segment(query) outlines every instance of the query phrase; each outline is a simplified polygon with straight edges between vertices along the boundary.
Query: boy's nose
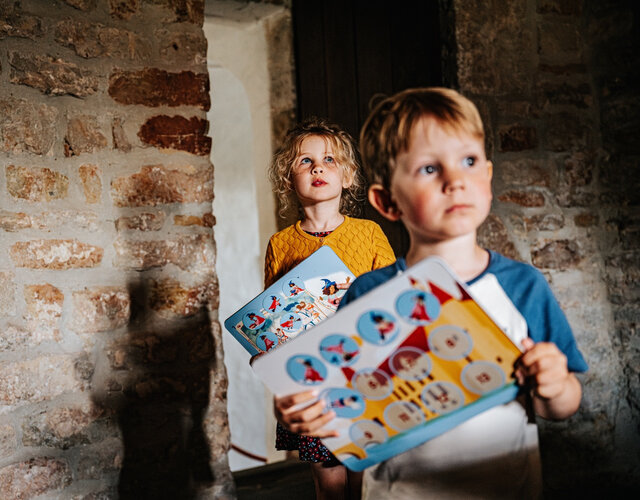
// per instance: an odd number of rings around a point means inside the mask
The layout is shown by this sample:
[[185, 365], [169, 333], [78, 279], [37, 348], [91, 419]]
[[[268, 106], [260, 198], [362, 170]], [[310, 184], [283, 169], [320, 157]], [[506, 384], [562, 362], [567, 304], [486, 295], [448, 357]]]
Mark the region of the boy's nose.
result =
[[464, 174], [454, 169], [449, 171], [445, 170], [443, 190], [446, 192], [450, 192], [454, 190], [459, 189], [464, 187]]

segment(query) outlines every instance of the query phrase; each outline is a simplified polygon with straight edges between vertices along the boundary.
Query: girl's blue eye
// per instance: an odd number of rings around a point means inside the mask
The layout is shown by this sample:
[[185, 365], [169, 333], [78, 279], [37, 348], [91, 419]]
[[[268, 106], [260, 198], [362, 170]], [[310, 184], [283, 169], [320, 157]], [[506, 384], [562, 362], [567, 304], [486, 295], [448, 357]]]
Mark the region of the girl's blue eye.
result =
[[471, 156], [464, 158], [463, 163], [465, 166], [469, 167], [474, 166], [477, 160], [475, 157]]
[[421, 167], [420, 168], [420, 173], [423, 173], [429, 175], [436, 173], [438, 170], [436, 166], [432, 165], [426, 165]]
[[303, 158], [301, 161], [301, 163], [309, 163], [312, 161], [308, 158]]

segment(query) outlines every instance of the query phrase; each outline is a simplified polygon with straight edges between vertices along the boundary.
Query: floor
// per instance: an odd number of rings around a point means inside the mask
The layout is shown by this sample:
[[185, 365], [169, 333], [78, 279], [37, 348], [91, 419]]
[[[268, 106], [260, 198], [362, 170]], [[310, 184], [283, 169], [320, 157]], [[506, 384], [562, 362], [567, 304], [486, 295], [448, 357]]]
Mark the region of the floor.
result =
[[236, 484], [237, 500], [280, 500], [315, 499], [314, 487], [308, 464], [295, 460], [288, 460], [251, 469], [246, 469], [232, 473]]

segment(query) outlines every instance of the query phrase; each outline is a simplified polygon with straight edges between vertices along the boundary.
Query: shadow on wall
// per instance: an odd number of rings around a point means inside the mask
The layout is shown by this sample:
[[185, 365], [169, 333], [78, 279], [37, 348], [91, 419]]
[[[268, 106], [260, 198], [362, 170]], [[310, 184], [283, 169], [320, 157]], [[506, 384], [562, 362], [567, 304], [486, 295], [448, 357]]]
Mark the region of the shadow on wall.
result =
[[107, 383], [105, 400], [99, 403], [117, 413], [117, 419], [122, 434], [124, 453], [119, 480], [118, 492], [121, 499], [190, 499], [196, 497], [196, 491], [213, 483], [214, 478], [210, 466], [210, 450], [203, 426], [203, 419], [209, 403], [210, 372], [214, 357], [214, 346], [207, 311], [203, 309], [197, 314], [186, 319], [156, 321], [147, 309], [154, 293], [148, 281], [129, 284], [131, 303], [131, 316], [127, 333], [108, 354], [109, 362], [113, 370]]

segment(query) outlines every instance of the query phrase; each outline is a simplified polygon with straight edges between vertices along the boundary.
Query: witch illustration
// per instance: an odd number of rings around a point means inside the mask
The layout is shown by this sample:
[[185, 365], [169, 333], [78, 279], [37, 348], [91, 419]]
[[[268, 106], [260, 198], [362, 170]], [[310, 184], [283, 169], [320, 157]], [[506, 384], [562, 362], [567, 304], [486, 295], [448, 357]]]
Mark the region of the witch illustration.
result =
[[289, 288], [289, 292], [290, 296], [295, 296], [304, 291], [304, 289], [300, 287], [292, 280], [290, 280], [288, 284]]
[[426, 297], [424, 293], [418, 293], [414, 298], [415, 304], [410, 315], [410, 318], [417, 321], [432, 321], [426, 309], [426, 305], [425, 303]]
[[254, 330], [258, 328], [265, 322], [265, 318], [262, 317], [252, 312], [248, 313], [248, 317], [252, 322], [249, 326], [250, 329]]
[[320, 382], [324, 381], [324, 379], [317, 370], [313, 368], [313, 362], [309, 359], [298, 359], [297, 361], [305, 366], [305, 371], [303, 379], [304, 383], [311, 383]]
[[347, 362], [357, 356], [359, 351], [357, 349], [354, 351], [345, 351], [344, 347], [345, 339], [341, 339], [337, 344], [326, 346], [322, 346], [320, 347], [323, 351], [336, 354], [331, 361], [334, 363], [339, 363], [341, 359], [343, 362]]
[[386, 335], [390, 333], [394, 330], [395, 326], [394, 322], [387, 319], [383, 316], [379, 314], [373, 312], [369, 314], [373, 323], [380, 336], [381, 341], [386, 341]]
[[269, 311], [274, 312], [276, 311], [277, 307], [281, 305], [281, 304], [278, 298], [274, 295], [271, 296], [271, 301], [272, 301], [269, 307], [268, 308]]
[[270, 339], [265, 335], [261, 335], [260, 337], [263, 341], [265, 345], [265, 350], [268, 351], [276, 343]]

